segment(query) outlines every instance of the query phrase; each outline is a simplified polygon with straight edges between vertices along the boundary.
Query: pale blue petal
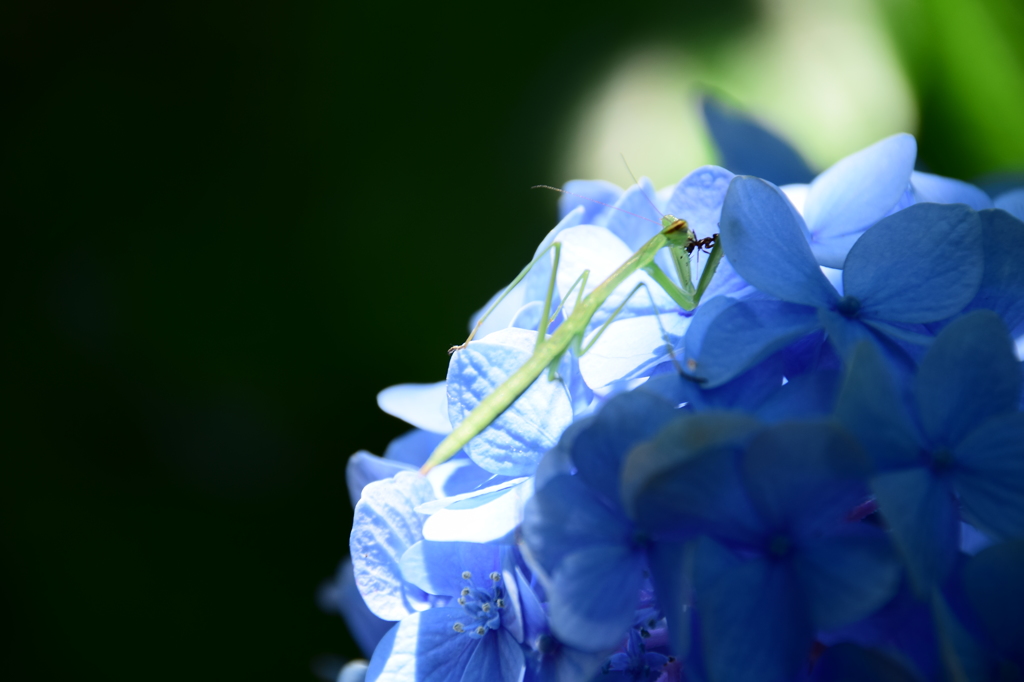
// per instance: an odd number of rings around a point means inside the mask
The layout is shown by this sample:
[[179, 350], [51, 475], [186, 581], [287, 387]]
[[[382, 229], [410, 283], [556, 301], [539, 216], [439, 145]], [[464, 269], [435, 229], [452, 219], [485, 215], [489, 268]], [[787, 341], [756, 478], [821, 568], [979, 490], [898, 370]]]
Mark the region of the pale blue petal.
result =
[[843, 533], [822, 538], [799, 549], [793, 560], [793, 566], [808, 604], [812, 619], [817, 629], [834, 629], [857, 621], [868, 616], [880, 608], [896, 594], [902, 574], [901, 567], [886, 536], [876, 529], [859, 524], [849, 524]]
[[[570, 290], [584, 272], [590, 270], [584, 294], [589, 294], [612, 274], [632, 255], [633, 251], [620, 239], [605, 228], [591, 225], [582, 225], [563, 232], [558, 240], [562, 242], [561, 259], [557, 275], [558, 294], [565, 299], [564, 313], [569, 316], [575, 307], [580, 287]], [[619, 313], [620, 318], [654, 313], [656, 307], [662, 313], [678, 309], [677, 305], [665, 291], [645, 272], [637, 271], [624, 280], [602, 304], [591, 324], [601, 323], [619, 307], [634, 288], [641, 283], [646, 285], [650, 294], [640, 291], [633, 295]]]
[[379, 407], [385, 412], [419, 428], [437, 433], [449, 433], [452, 427], [449, 420], [445, 381], [431, 384], [401, 384], [389, 387], [378, 393], [377, 400]]
[[710, 132], [722, 158], [722, 163], [736, 173], [761, 177], [777, 184], [807, 182], [813, 177], [813, 173], [798, 152], [779, 136], [766, 128], [763, 124], [739, 111], [728, 107], [710, 96], [704, 96], [703, 101], [703, 112]]
[[566, 556], [552, 575], [552, 582], [549, 598], [549, 615], [552, 631], [563, 642], [581, 650], [594, 652], [613, 648], [622, 641], [633, 622], [639, 601], [639, 593], [644, 581], [644, 562], [642, 554], [623, 545], [607, 545], [581, 549]]
[[984, 274], [976, 297], [965, 310], [988, 309], [998, 313], [1010, 330], [1017, 330], [1024, 321], [1024, 267], [1020, 267], [1024, 260], [1024, 223], [1002, 211], [992, 210], [979, 213], [982, 223], [982, 235], [984, 254]]
[[498, 545], [466, 542], [434, 542], [425, 540], [412, 545], [402, 556], [400, 566], [404, 579], [430, 594], [444, 596], [458, 597], [462, 589], [468, 585], [462, 575], [467, 572], [471, 575], [470, 579], [476, 587], [486, 590], [494, 586], [489, 576], [493, 572], [500, 572], [501, 566]]
[[522, 521], [524, 507], [532, 492], [532, 486], [528, 479], [497, 490], [487, 490], [465, 495], [441, 509], [432, 513], [426, 520], [423, 527], [423, 538], [436, 541], [494, 542], [506, 539]]
[[709, 165], [698, 168], [690, 173], [677, 184], [666, 208], [666, 213], [685, 220], [700, 240], [718, 233], [723, 204], [730, 183], [735, 174], [723, 168]]
[[843, 387], [837, 402], [835, 414], [839, 421], [857, 437], [879, 470], [918, 464], [918, 453], [922, 446], [910, 413], [880, 351], [871, 344], [864, 344], [856, 349], [851, 358]]
[[914, 385], [922, 429], [930, 440], [940, 445], [953, 446], [990, 417], [1015, 410], [1021, 395], [1022, 380], [1012, 340], [999, 317], [990, 311], [977, 311], [953, 321], [939, 334], [922, 361]]
[[993, 208], [993, 203], [989, 195], [979, 188], [971, 184], [958, 180], [928, 173], [914, 171], [911, 175], [911, 183], [914, 194], [914, 198], [917, 203], [932, 203], [965, 204], [977, 211]]
[[605, 227], [623, 241], [632, 251], [636, 250], [661, 230], [661, 213], [653, 203], [656, 199], [656, 191], [648, 178], [641, 177], [638, 185], [633, 185], [624, 192], [615, 205], [616, 209], [608, 213]]
[[427, 474], [427, 478], [433, 487], [438, 498], [447, 498], [476, 491], [486, 486], [492, 485], [505, 481], [506, 477], [497, 476], [482, 469], [463, 455], [454, 458], [432, 468]]
[[818, 307], [827, 306], [838, 299], [838, 295], [821, 271], [807, 241], [802, 219], [779, 189], [762, 180], [746, 176], [738, 176], [730, 183], [722, 213], [720, 238], [724, 252], [739, 275], [762, 291], [785, 301]]
[[[605, 329], [597, 341], [579, 360], [580, 372], [589, 387], [596, 389], [607, 386], [615, 381], [646, 376], [655, 367], [671, 359], [670, 348], [680, 347], [692, 317], [673, 312], [660, 316], [661, 324], [657, 315], [648, 315], [616, 320]], [[584, 341], [585, 348], [597, 333], [596, 329]], [[663, 328], [667, 338], [662, 334]]]
[[416, 467], [400, 461], [385, 459], [365, 451], [359, 451], [350, 457], [346, 466], [346, 481], [350, 500], [353, 506], [359, 501], [363, 489], [368, 483], [393, 477], [400, 471], [416, 471]]
[[352, 558], [356, 584], [367, 605], [374, 614], [386, 620], [398, 620], [414, 610], [401, 573], [399, 562], [406, 550], [422, 539], [422, 516], [415, 511], [416, 507], [434, 498], [433, 490], [425, 478], [415, 473], [401, 471], [394, 478], [371, 483], [363, 489], [361, 498], [354, 511], [353, 526], [350, 538], [350, 554]]
[[916, 158], [917, 148], [915, 139], [909, 134], [901, 133], [882, 140], [839, 161], [812, 181], [804, 209], [804, 217], [816, 241], [823, 243], [832, 238], [862, 231], [884, 217], [899, 201], [907, 189]]
[[703, 388], [712, 388], [725, 383], [789, 344], [821, 328], [816, 308], [779, 301], [754, 300], [737, 302], [723, 310], [708, 326], [700, 345], [700, 354], [694, 360], [695, 366], [687, 360], [686, 369], [704, 381]]
[[[545, 299], [550, 283], [552, 264], [552, 255], [549, 251], [549, 257], [540, 259], [529, 272], [524, 279], [522, 285], [524, 289], [523, 302], [537, 301]], [[583, 206], [579, 206], [567, 214], [566, 214], [554, 228], [550, 230], [534, 252], [534, 259], [549, 247], [563, 231], [584, 223], [586, 214]], [[554, 292], [553, 308], [557, 307], [558, 299], [557, 292]]]
[[954, 484], [961, 497], [965, 514], [984, 531], [998, 538], [1024, 538], [1024, 413], [1014, 413], [990, 421], [982, 425], [955, 448], [956, 468], [954, 474]]
[[886, 218], [867, 231], [850, 251], [844, 269], [844, 293], [860, 302], [860, 316], [889, 322], [922, 323], [940, 320], [959, 312], [975, 297], [982, 278], [983, 260], [981, 222], [977, 213], [962, 205], [917, 204]]
[[791, 682], [805, 663], [813, 641], [813, 630], [796, 577], [786, 563], [758, 559], [739, 561], [727, 549], [704, 537], [699, 543], [696, 558], [695, 587], [704, 657], [711, 682]]
[[[498, 300], [504, 292], [505, 287], [498, 291], [489, 299], [487, 303], [472, 315], [469, 322], [469, 332], [476, 331], [475, 338], [482, 338], [491, 333], [508, 327], [519, 311], [533, 299], [529, 298], [528, 283], [534, 271], [543, 266], [544, 260], [536, 264], [524, 282], [520, 282], [515, 289], [502, 299], [481, 324], [478, 330], [476, 326], [483, 316]], [[550, 263], [546, 265], [550, 274]], [[541, 298], [545, 290], [541, 289]], [[544, 283], [546, 287], [547, 280]]]
[[[506, 410], [464, 448], [468, 456], [482, 468], [497, 474], [513, 476], [531, 474], [544, 452], [556, 444], [561, 433], [572, 421], [573, 413], [569, 394], [561, 380], [549, 381], [545, 373]], [[448, 374], [448, 403], [452, 422], [458, 424], [487, 396], [530, 359], [536, 339], [535, 333], [515, 328], [509, 328], [490, 335], [481, 341], [475, 341], [453, 355]]]
[[999, 195], [994, 202], [994, 208], [1003, 210], [1020, 220], [1024, 221], [1024, 188], [1019, 188]]
[[606, 214], [610, 210], [607, 205], [614, 205], [622, 194], [623, 190], [613, 183], [603, 180], [584, 180], [579, 179], [567, 181], [562, 188], [570, 194], [563, 193], [559, 195], [558, 209], [560, 220], [577, 207], [582, 207], [585, 212], [580, 222], [592, 224], [599, 215]]
[[878, 475], [872, 480], [871, 486], [876, 494], [882, 515], [891, 529], [894, 541], [901, 554], [918, 593], [924, 595], [941, 582], [953, 567], [959, 544], [959, 515], [954, 497], [947, 480], [935, 477], [930, 470], [923, 468], [912, 468]]

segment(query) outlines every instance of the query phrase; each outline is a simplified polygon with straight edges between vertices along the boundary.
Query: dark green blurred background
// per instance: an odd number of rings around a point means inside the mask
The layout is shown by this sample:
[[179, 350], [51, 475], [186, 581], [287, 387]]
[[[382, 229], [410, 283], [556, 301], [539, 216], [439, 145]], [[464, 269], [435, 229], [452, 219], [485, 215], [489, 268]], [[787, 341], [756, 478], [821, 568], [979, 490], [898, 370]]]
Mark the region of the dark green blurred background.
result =
[[[0, 9], [3, 103], [1, 201], [3, 209], [3, 450], [0, 474], [0, 608], [8, 625], [0, 653], [0, 676], [8, 680], [306, 680], [318, 655], [355, 655], [340, 619], [317, 612], [315, 591], [345, 553], [351, 512], [344, 485], [345, 458], [360, 447], [377, 452], [407, 427], [376, 410], [375, 392], [393, 383], [443, 379], [449, 345], [463, 340], [468, 315], [513, 276], [554, 221], [555, 196], [529, 191], [531, 184], [564, 182], [556, 152], [582, 97], [621, 54], [639, 43], [659, 41], [697, 51], [756, 28], [761, 14], [753, 0], [580, 5], [344, 6], [339, 3], [134, 3], [109, 1], [20, 3]], [[960, 177], [1024, 168], [1024, 12], [1017, 0], [907, 1], [882, 3], [921, 110], [921, 158], [932, 170]]]

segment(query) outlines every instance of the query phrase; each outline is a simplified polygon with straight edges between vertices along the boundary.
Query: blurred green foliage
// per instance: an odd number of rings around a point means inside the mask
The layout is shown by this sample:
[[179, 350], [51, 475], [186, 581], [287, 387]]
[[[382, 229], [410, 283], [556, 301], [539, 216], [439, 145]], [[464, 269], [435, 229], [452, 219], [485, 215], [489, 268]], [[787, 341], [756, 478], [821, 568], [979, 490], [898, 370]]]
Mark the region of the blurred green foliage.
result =
[[[8, 243], [3, 252], [3, 456], [0, 474], [0, 609], [10, 621], [0, 658], [0, 673], [12, 680], [308, 679], [310, 662], [320, 654], [355, 655], [339, 618], [318, 613], [313, 594], [346, 551], [350, 510], [343, 483], [346, 456], [360, 447], [378, 452], [406, 427], [375, 409], [374, 393], [395, 382], [440, 380], [447, 369], [446, 347], [463, 339], [467, 317], [518, 270], [553, 222], [556, 197], [528, 190], [536, 183], [558, 184], [557, 137], [581, 95], [631, 46], [653, 39], [707, 44], [757, 22], [757, 7], [747, 0], [712, 3], [661, 1], [633, 9], [611, 2], [585, 6], [425, 5], [242, 2], [145, 4], [109, 1], [7, 4], [0, 11], [0, 65], [5, 97], [0, 195]], [[922, 102], [921, 156], [932, 169], [961, 177], [1023, 166], [1021, 7], [1009, 0], [892, 3], [891, 18]]]
[[918, 133], [922, 159], [934, 172], [962, 178], [971, 178], [995, 172], [1024, 170], [1024, 48], [1024, 4], [1016, 0], [879, 0], [918, 96], [922, 127]]

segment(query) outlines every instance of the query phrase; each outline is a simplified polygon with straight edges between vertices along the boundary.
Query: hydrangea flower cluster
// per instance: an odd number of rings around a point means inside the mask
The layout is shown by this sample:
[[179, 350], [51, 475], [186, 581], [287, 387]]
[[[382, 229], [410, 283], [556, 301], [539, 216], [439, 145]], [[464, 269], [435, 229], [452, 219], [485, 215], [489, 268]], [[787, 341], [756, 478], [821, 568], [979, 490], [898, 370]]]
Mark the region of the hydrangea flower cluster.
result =
[[[907, 134], [886, 138], [812, 177], [797, 154], [755, 123], [710, 104], [706, 112], [728, 166], [760, 177], [707, 165], [662, 191], [645, 179], [626, 191], [603, 181], [571, 181], [560, 204], [561, 220], [537, 250], [561, 243], [559, 270], [543, 258], [483, 323], [476, 339], [453, 355], [445, 383], [391, 387], [379, 395], [380, 406], [416, 428], [391, 443], [382, 457], [359, 451], [347, 464], [348, 489], [355, 508], [349, 558], [321, 596], [325, 606], [340, 611], [369, 660], [344, 667], [342, 682], [474, 682], [966, 680], [1024, 680], [1024, 372], [1019, 357], [1024, 337], [1024, 189], [992, 199], [976, 186], [914, 170], [917, 143]], [[567, 354], [453, 458], [421, 475], [419, 469], [442, 438], [533, 354], [547, 296], [553, 298], [550, 334], [572, 313], [582, 272], [589, 292], [660, 229], [662, 213], [685, 218], [699, 240], [716, 235], [725, 254], [699, 307], [682, 311], [647, 272], [636, 273], [599, 307], [588, 327], [584, 355]], [[667, 253], [657, 261], [663, 273], [675, 273]], [[643, 281], [652, 295], [625, 297]], [[691, 271], [696, 284], [702, 267], [698, 251]]]

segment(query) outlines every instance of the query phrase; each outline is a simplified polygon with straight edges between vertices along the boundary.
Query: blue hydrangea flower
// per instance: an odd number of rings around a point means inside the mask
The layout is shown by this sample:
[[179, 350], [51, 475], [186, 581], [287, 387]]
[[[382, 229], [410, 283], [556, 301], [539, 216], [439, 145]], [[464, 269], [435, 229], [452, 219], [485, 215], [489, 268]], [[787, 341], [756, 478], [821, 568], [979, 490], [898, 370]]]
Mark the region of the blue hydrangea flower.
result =
[[[841, 429], [825, 423], [789, 423], [764, 427], [740, 415], [706, 413], [679, 417], [651, 443], [632, 452], [624, 468], [623, 493], [639, 527], [656, 535], [699, 536], [694, 552], [693, 590], [701, 657], [711, 680], [791, 680], [807, 660], [816, 631], [839, 627], [869, 615], [894, 595], [901, 575], [886, 538], [878, 529], [849, 520], [851, 511], [867, 497], [867, 462], [855, 441]], [[668, 548], [678, 558], [652, 565], [656, 592], [679, 595], [681, 553], [678, 545]], [[689, 611], [686, 599], [664, 600], [669, 626], [677, 628], [676, 640], [686, 636]], [[676, 649], [685, 650], [688, 642], [676, 641]]]
[[723, 384], [741, 371], [803, 337], [823, 331], [841, 356], [847, 356], [860, 340], [871, 340], [893, 351], [904, 340], [920, 342], [924, 332], [911, 326], [942, 320], [958, 313], [975, 297], [982, 279], [983, 257], [979, 215], [963, 205], [917, 204], [883, 219], [862, 235], [848, 254], [842, 274], [842, 295], [823, 275], [809, 248], [801, 218], [778, 189], [759, 179], [738, 176], [730, 186], [723, 215], [721, 239], [726, 254], [742, 277], [773, 299], [724, 302], [698, 312], [703, 336], [687, 335], [687, 355], [695, 373], [707, 380], [709, 387]]
[[563, 642], [585, 651], [600, 651], [614, 648], [622, 641], [635, 619], [645, 581], [646, 547], [623, 510], [618, 494], [618, 479], [622, 462], [632, 445], [651, 436], [674, 415], [673, 405], [655, 396], [636, 392], [623, 394], [609, 401], [596, 416], [574, 431], [567, 449], [572, 467], [566, 472], [548, 477], [527, 504], [521, 533], [530, 555], [547, 577], [547, 593], [552, 632]]
[[872, 457], [878, 471], [871, 483], [884, 517], [919, 589], [926, 592], [947, 576], [958, 553], [961, 515], [995, 538], [1024, 537], [1024, 415], [1017, 411], [1023, 382], [1007, 329], [993, 312], [977, 311], [953, 321], [937, 338], [924, 359], [907, 395], [890, 373], [883, 359], [868, 347], [858, 348], [837, 408], [837, 416], [854, 432]]
[[402, 566], [407, 578], [426, 592], [448, 596], [448, 604], [409, 615], [392, 628], [377, 646], [369, 665], [366, 682], [460, 682], [465, 679], [493, 680], [497, 682], [521, 682], [525, 673], [525, 661], [522, 646], [522, 623], [514, 578], [507, 570], [507, 550], [494, 545], [467, 543], [431, 543], [427, 541], [412, 547], [403, 559]]

